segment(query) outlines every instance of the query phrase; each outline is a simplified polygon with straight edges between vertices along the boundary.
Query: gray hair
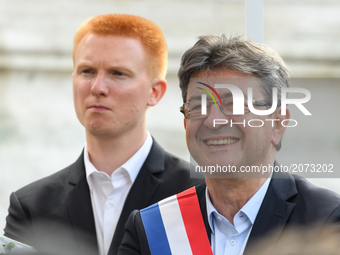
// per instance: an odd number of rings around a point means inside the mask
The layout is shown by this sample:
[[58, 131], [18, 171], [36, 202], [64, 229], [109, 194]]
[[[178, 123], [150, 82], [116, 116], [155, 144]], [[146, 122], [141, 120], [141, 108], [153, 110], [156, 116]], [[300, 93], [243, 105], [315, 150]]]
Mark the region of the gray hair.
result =
[[[262, 82], [263, 93], [266, 101], [271, 105], [272, 103], [272, 88], [276, 86], [278, 94], [278, 105], [281, 105], [281, 87], [289, 87], [290, 83], [290, 74], [286, 65], [280, 56], [274, 51], [265, 45], [237, 36], [232, 36], [228, 38], [225, 35], [219, 36], [206, 35], [208, 36], [201, 36], [194, 46], [185, 52], [181, 60], [180, 68], [178, 72], [178, 76], [182, 93], [183, 102], [186, 102], [188, 86], [191, 78], [193, 75], [203, 70], [208, 72], [222, 68], [237, 71], [241, 73], [259, 78]], [[281, 141], [276, 147], [278, 151], [281, 147]]]

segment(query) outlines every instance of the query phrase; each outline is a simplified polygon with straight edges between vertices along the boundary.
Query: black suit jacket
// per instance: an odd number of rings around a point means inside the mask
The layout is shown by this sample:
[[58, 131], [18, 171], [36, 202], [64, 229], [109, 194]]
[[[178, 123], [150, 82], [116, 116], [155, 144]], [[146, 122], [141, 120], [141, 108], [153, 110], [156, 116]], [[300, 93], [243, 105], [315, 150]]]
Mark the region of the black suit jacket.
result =
[[[11, 194], [10, 201], [9, 213], [6, 219], [5, 236], [33, 246], [43, 251], [47, 251], [53, 254], [97, 254], [98, 250], [95, 226], [89, 188], [87, 183], [83, 156], [83, 152], [76, 162], [68, 167], [50, 176], [35, 182]], [[131, 212], [135, 209], [142, 209], [164, 198], [182, 191], [204, 181], [199, 179], [191, 179], [189, 172], [189, 163], [181, 160], [164, 151], [154, 140], [152, 148], [139, 173], [130, 191], [126, 200], [114, 234], [109, 254], [116, 255], [117, 251], [124, 234], [124, 225]]]
[[[320, 228], [318, 234], [320, 234], [323, 226], [330, 224], [334, 226], [339, 233], [340, 213], [340, 196], [337, 194], [328, 190], [319, 188], [313, 185], [303, 178], [285, 173], [274, 173], [266, 194], [255, 221], [245, 249], [244, 254], [251, 254], [252, 246], [261, 238], [271, 232], [271, 239], [273, 242], [273, 247], [265, 247], [273, 250], [276, 239], [277, 241], [286, 227], [299, 225], [304, 226], [310, 226], [319, 223]], [[121, 245], [117, 255], [150, 255], [150, 252], [144, 228], [139, 211], [135, 210], [131, 214], [126, 224], [126, 231]], [[205, 184], [196, 185], [196, 190], [204, 222], [209, 240], [211, 236], [211, 230], [208, 221], [207, 216], [205, 192], [206, 186]]]

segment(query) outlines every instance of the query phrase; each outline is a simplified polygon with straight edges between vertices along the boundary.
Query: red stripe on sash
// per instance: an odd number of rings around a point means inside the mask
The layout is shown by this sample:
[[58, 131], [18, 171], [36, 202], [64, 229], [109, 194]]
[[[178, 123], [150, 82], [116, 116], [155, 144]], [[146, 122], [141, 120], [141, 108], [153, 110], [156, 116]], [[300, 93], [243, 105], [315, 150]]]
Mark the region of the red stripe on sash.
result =
[[201, 212], [199, 204], [196, 193], [195, 186], [183, 192], [178, 194], [177, 193], [177, 198], [180, 209], [185, 227], [192, 251], [193, 255], [213, 255], [208, 237], [206, 231]]

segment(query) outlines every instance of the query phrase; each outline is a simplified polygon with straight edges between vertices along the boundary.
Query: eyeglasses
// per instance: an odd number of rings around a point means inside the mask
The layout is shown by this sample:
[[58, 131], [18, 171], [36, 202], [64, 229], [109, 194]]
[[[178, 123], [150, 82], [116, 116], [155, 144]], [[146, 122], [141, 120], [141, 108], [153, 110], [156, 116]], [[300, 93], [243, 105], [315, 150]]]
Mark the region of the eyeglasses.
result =
[[[233, 114], [233, 101], [232, 97], [227, 97], [229, 98], [222, 99], [222, 106], [219, 101], [218, 103], [213, 101], [214, 100], [207, 100], [206, 105], [206, 114], [202, 115], [202, 104], [201, 100], [192, 100], [189, 102], [183, 104], [180, 108], [180, 112], [183, 113], [186, 119], [198, 119], [207, 118], [210, 113], [211, 107], [214, 104], [218, 104], [218, 105], [220, 109], [223, 113], [224, 114], [228, 116]], [[253, 100], [252, 102], [254, 106], [268, 106], [268, 103], [264, 101], [258, 100]], [[244, 112], [245, 114], [250, 112], [250, 108], [249, 110], [247, 103], [244, 106]]]

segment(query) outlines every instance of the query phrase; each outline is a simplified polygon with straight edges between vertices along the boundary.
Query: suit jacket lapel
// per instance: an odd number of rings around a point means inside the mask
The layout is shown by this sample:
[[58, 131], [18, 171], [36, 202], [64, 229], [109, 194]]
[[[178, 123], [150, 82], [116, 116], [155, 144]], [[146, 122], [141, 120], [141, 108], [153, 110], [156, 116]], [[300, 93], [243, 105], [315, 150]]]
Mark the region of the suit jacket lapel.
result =
[[125, 224], [131, 212], [136, 209], [141, 209], [149, 205], [152, 198], [156, 192], [161, 182], [152, 174], [164, 171], [165, 154], [163, 149], [158, 144], [154, 139], [153, 144], [149, 154], [140, 171], [132, 187], [126, 200], [114, 234], [110, 249], [108, 254], [117, 254], [118, 249], [121, 241], [124, 235], [125, 229]]
[[274, 173], [264, 199], [257, 216], [255, 221], [246, 246], [244, 254], [251, 253], [251, 247], [259, 238], [263, 237], [271, 231], [275, 229], [271, 236], [272, 240], [276, 240], [279, 236], [283, 229], [296, 204], [287, 201], [298, 193], [293, 179], [290, 175], [283, 173]]
[[211, 231], [209, 223], [207, 214], [206, 201], [205, 191], [206, 189], [206, 185], [207, 184], [203, 183], [197, 186], [196, 185], [196, 190], [202, 215], [204, 223], [209, 241], [210, 243], [211, 241]]
[[[94, 218], [91, 201], [90, 193], [86, 177], [83, 153], [78, 159], [72, 166], [70, 180], [68, 184], [72, 187], [67, 198], [67, 204], [70, 220], [76, 237], [77, 243], [84, 244], [88, 247], [93, 248], [97, 253], [98, 248]], [[88, 250], [87, 252], [82, 254], [87, 254]]]

